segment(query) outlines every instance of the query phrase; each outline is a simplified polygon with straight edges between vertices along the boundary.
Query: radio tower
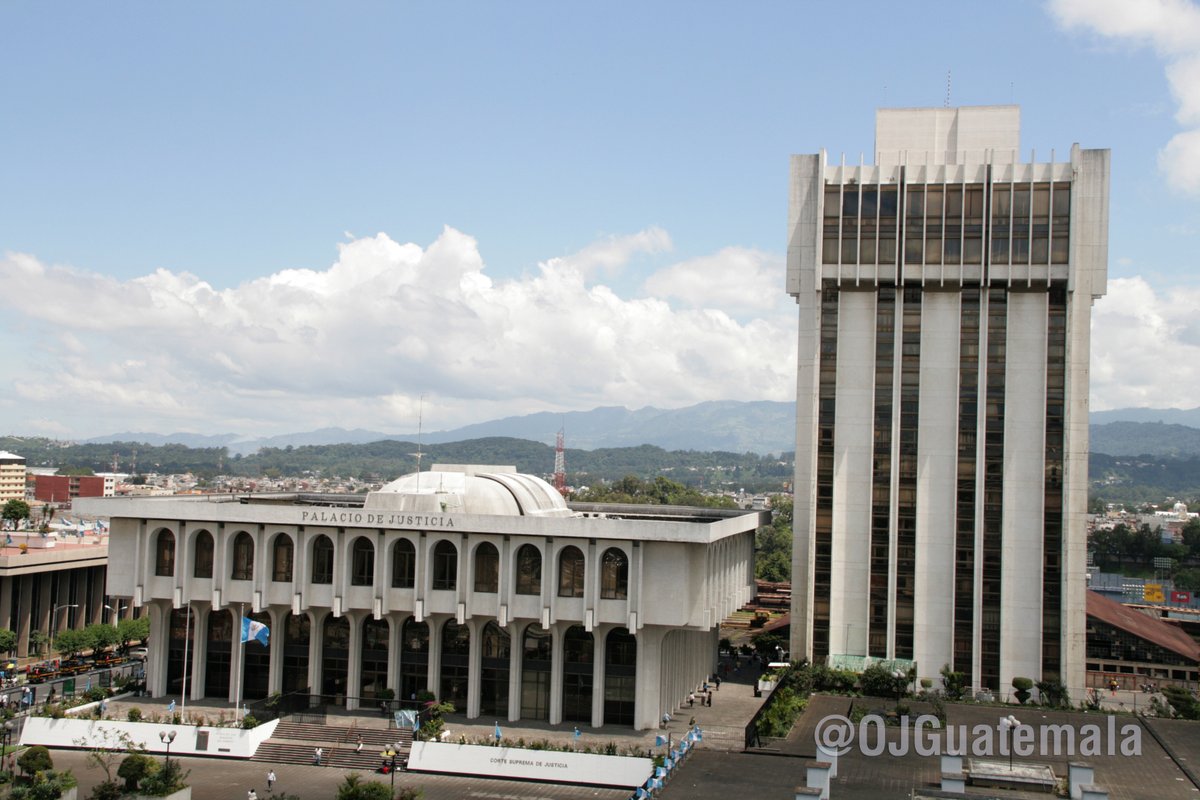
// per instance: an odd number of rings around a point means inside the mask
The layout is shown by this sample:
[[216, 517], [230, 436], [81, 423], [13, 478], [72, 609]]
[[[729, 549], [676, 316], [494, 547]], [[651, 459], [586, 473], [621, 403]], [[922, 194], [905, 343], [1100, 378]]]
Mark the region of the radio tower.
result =
[[564, 429], [560, 429], [556, 436], [555, 462], [554, 469], [554, 485], [557, 491], [565, 497], [567, 493], [566, 487], [565, 470]]

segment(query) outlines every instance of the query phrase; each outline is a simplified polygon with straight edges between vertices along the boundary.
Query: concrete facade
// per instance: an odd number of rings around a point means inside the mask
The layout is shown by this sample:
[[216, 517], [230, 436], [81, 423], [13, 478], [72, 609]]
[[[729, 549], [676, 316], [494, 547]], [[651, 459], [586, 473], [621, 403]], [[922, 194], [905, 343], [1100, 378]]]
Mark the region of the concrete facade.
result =
[[[376, 701], [385, 686], [404, 699], [422, 689], [462, 706], [471, 718], [574, 720], [597, 726], [617, 719], [639, 729], [652, 728], [715, 668], [718, 622], [753, 596], [754, 531], [769, 520], [769, 512], [630, 506], [567, 506], [546, 482], [502, 468], [435, 467], [433, 472], [409, 475], [369, 495], [299, 495], [79, 499], [77, 509], [111, 518], [109, 591], [149, 610], [151, 626], [147, 687], [155, 697], [179, 690], [185, 651], [192, 699], [220, 691], [234, 701], [304, 689], [351, 708]], [[253, 616], [271, 627], [270, 652], [240, 642], [241, 616]]]
[[12, 499], [24, 500], [26, 491], [26, 458], [6, 451], [0, 451], [0, 505]]
[[1072, 148], [1066, 160], [1022, 161], [1018, 152], [1020, 119], [1017, 107], [998, 107], [882, 110], [877, 114], [875, 164], [830, 164], [825, 153], [792, 157], [786, 286], [799, 310], [793, 576], [792, 653], [818, 659], [838, 654], [916, 660], [920, 676], [934, 678], [945, 663], [967, 674], [973, 686], [1006, 689], [1017, 675], [1083, 687], [1089, 330], [1091, 305], [1106, 287], [1109, 151]]

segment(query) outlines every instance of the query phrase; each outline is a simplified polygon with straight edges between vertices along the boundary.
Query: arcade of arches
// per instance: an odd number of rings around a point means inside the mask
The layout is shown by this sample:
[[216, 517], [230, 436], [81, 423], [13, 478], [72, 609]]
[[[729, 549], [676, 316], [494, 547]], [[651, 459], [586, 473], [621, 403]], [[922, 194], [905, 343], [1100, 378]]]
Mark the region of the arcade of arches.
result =
[[[710, 633], [675, 631], [663, 637], [647, 630], [637, 637], [623, 627], [603, 625], [590, 632], [579, 624], [557, 623], [545, 628], [537, 622], [514, 622], [502, 628], [494, 618], [473, 618], [460, 623], [453, 617], [441, 615], [423, 620], [395, 615], [378, 620], [361, 612], [335, 617], [326, 609], [312, 609], [296, 615], [284, 608], [245, 614], [271, 628], [270, 644], [240, 643], [239, 609], [213, 609], [197, 604], [189, 610], [151, 608], [153, 618], [162, 618], [169, 626], [167, 694], [176, 697], [183, 691], [185, 658], [189, 698], [226, 697], [236, 703], [266, 698], [272, 691], [320, 694], [321, 702], [353, 708], [375, 706], [385, 688], [394, 688], [397, 699], [413, 699], [427, 691], [473, 718], [483, 715], [509, 720], [571, 721], [598, 726], [605, 724], [637, 725], [637, 679], [639, 664], [646, 656], [639, 640], [649, 637], [653, 649], [682, 663], [715, 649]], [[680, 676], [662, 683], [667, 696], [684, 697], [691, 678]], [[643, 720], [659, 718], [658, 704], [642, 714]], [[683, 650], [672, 657], [670, 642], [683, 643]]]

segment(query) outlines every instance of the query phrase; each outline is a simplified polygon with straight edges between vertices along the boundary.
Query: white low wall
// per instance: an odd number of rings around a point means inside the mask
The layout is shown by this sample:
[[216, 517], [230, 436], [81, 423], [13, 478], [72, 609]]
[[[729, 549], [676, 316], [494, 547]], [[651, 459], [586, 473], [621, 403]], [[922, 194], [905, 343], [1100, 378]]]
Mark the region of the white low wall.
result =
[[30, 717], [25, 721], [19, 744], [64, 748], [88, 748], [105, 747], [120, 749], [121, 733], [127, 735], [131, 743], [153, 753], [167, 753], [167, 747], [159, 738], [160, 732], [176, 731], [176, 737], [170, 748], [171, 755], [192, 755], [247, 759], [253, 756], [261, 743], [272, 735], [279, 720], [264, 723], [250, 730], [225, 727], [205, 727], [111, 720]]
[[408, 771], [483, 776], [500, 778], [634, 788], [643, 785], [653, 772], [653, 761], [647, 758], [542, 750], [519, 749], [514, 747], [427, 742], [414, 742], [407, 766]]

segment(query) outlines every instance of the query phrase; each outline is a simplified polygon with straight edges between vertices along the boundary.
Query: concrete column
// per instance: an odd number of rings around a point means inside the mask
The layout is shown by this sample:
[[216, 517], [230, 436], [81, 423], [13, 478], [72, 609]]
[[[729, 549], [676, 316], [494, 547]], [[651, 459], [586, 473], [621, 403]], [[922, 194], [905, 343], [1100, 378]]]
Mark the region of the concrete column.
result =
[[17, 634], [18, 642], [18, 657], [24, 657], [29, 654], [29, 636], [32, 624], [32, 580], [30, 575], [22, 575], [15, 578], [18, 582], [17, 588], [18, 594]]
[[209, 606], [205, 605], [193, 607], [193, 636], [192, 643], [190, 685], [189, 699], [195, 701], [205, 698], [204, 688], [206, 680], [208, 647], [208, 623], [211, 611]]
[[328, 609], [310, 609], [308, 613], [310, 617], [309, 672], [308, 682], [311, 694], [320, 694], [322, 683], [323, 635], [324, 620], [328, 613]]
[[509, 632], [512, 637], [510, 651], [509, 706], [508, 721], [513, 722], [520, 721], [521, 701], [524, 624], [509, 625]]
[[551, 675], [548, 722], [553, 725], [561, 723], [563, 716], [563, 705], [562, 700], [564, 681], [563, 669], [564, 659], [564, 650], [563, 645], [565, 626], [558, 624], [554, 624], [549, 628], [552, 639], [552, 652]]
[[645, 627], [635, 633], [637, 645], [636, 653], [635, 714], [634, 729], [639, 730], [653, 729], [658, 726], [662, 711], [660, 672], [661, 667], [663, 629], [656, 627]]
[[447, 618], [445, 615], [439, 614], [436, 618], [432, 617], [427, 620], [430, 634], [428, 643], [429, 647], [428, 660], [427, 683], [426, 690], [434, 694], [440, 703], [443, 699], [440, 694], [441, 642], [442, 627]]
[[15, 585], [16, 577], [11, 575], [10, 577], [0, 577], [0, 627], [7, 628], [14, 631], [18, 628], [12, 619], [12, 599], [13, 589]]
[[486, 619], [481, 620], [477, 618], [466, 621], [470, 631], [469, 648], [467, 717], [473, 719], [480, 716], [481, 696], [482, 649], [481, 638]]
[[165, 696], [167, 689], [167, 663], [171, 605], [167, 602], [156, 601], [146, 604], [149, 616], [151, 646], [145, 664], [147, 693], [153, 697]]
[[55, 602], [51, 596], [51, 573], [41, 573], [38, 577], [39, 606], [37, 619], [34, 624], [36, 630], [42, 631], [49, 635], [51, 631], [51, 613]]
[[606, 639], [607, 633], [614, 626], [606, 625], [593, 631], [593, 676], [592, 699], [592, 719], [591, 724], [593, 728], [603, 727], [604, 721], [604, 694]]
[[90, 624], [98, 624], [104, 622], [104, 605], [106, 577], [106, 567], [92, 567], [91, 572], [91, 591], [89, 601], [89, 611], [88, 618]]
[[349, 625], [347, 682], [346, 687], [346, 710], [356, 710], [359, 706], [359, 698], [361, 693], [362, 650], [364, 613], [356, 611], [346, 614]]
[[69, 620], [73, 619], [73, 624], [68, 627], [76, 629], [81, 629], [86, 626], [90, 614], [87, 575], [87, 569], [75, 569], [70, 572], [74, 590], [73, 594], [74, 598], [73, 604], [79, 606], [65, 612]]
[[242, 688], [244, 684], [244, 645], [241, 641], [241, 619], [245, 611], [240, 606], [225, 610], [221, 612], [233, 614], [231, 642], [230, 684], [228, 701], [240, 707], [242, 699]]
[[385, 618], [389, 625], [388, 652], [387, 686], [393, 690], [397, 699], [405, 699], [400, 697], [401, 682], [400, 678], [401, 666], [401, 639], [403, 622], [405, 617], [389, 613]]
[[282, 688], [283, 655], [284, 645], [285, 621], [290, 613], [290, 608], [281, 608], [273, 606], [267, 609], [269, 615], [271, 632], [270, 639], [268, 693], [269, 695], [281, 692]]

